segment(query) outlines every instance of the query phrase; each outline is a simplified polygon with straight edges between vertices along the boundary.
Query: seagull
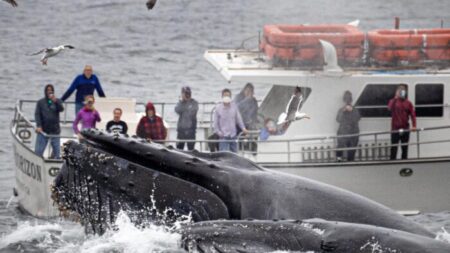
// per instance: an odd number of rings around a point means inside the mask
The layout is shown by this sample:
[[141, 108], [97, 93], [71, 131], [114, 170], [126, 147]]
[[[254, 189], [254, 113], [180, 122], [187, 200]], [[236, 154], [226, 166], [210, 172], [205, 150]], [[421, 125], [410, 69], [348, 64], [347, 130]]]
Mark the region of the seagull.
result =
[[157, 0], [148, 0], [146, 3], [147, 8], [150, 10], [155, 6]]
[[30, 56], [37, 55], [43, 53], [44, 53], [41, 59], [41, 61], [43, 65], [47, 65], [48, 58], [55, 56], [65, 49], [72, 49], [76, 48], [70, 45], [61, 45], [56, 47], [50, 48], [46, 48], [39, 51], [30, 55]]
[[3, 0], [6, 1], [8, 3], [10, 3], [13, 7], [17, 7], [18, 5], [16, 1], [14, 0]]

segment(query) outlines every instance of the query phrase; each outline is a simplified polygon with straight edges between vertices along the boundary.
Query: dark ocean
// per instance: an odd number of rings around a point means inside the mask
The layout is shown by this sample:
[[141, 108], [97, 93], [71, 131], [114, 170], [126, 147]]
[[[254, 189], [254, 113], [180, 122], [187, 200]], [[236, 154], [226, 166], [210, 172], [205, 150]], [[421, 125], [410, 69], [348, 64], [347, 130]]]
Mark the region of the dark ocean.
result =
[[[4, 1], [0, 1], [0, 198], [0, 252], [172, 252], [178, 248], [179, 235], [167, 233], [157, 227], [140, 230], [132, 226], [125, 215], [118, 221], [120, 230], [98, 237], [86, 236], [80, 225], [60, 220], [47, 221], [34, 219], [20, 213], [14, 201], [7, 207], [15, 181], [11, 138], [9, 128], [15, 101], [19, 99], [38, 99], [42, 97], [44, 84], [51, 83], [56, 86], [56, 96], [61, 96], [76, 75], [80, 74], [85, 64], [92, 64], [107, 96], [135, 97], [138, 101], [177, 102], [180, 88], [186, 84], [192, 87], [194, 97], [200, 101], [214, 101], [219, 99], [221, 89], [227, 87], [237, 92], [244, 84], [228, 84], [202, 57], [206, 49], [237, 48], [245, 38], [258, 35], [264, 24], [279, 23], [299, 24], [304, 23], [346, 23], [359, 18], [361, 30], [393, 27], [395, 16], [401, 17], [401, 28], [426, 28], [439, 27], [442, 19], [445, 27], [450, 27], [450, 0], [423, 1], [419, 0], [358, 0], [354, 1], [334, 0], [245, 0], [214, 1], [200, 0], [159, 0], [154, 9], [149, 12], [145, 6], [145, 0], [58, 0], [18, 0], [19, 8], [13, 8]], [[450, 230], [450, 211], [436, 214], [424, 214], [413, 218], [436, 232], [446, 240], [450, 237], [443, 229]], [[76, 49], [50, 59], [47, 67], [39, 63], [40, 56], [25, 56], [46, 47], [55, 46], [61, 44], [72, 44]], [[245, 44], [250, 48], [256, 48], [256, 39]], [[262, 92], [257, 90], [256, 95], [263, 96]]]

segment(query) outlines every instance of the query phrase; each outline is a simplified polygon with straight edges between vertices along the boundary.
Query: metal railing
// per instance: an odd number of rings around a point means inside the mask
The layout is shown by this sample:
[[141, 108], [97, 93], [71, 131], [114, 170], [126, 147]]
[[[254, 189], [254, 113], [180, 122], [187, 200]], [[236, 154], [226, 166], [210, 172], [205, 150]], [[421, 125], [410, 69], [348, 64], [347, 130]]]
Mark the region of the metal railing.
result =
[[[331, 158], [336, 151], [342, 151], [355, 150], [360, 153], [366, 150], [371, 149], [382, 148], [387, 149], [395, 145], [391, 145], [389, 140], [392, 133], [396, 133], [413, 132], [410, 130], [401, 130], [397, 131], [389, 131], [367, 132], [349, 135], [340, 135], [313, 137], [291, 139], [265, 140], [259, 140], [259, 131], [251, 131], [245, 136], [241, 133], [236, 140], [220, 140], [222, 142], [236, 142], [238, 146], [238, 152], [243, 155], [250, 155], [257, 158], [269, 155], [286, 155], [288, 163], [295, 162], [306, 162], [312, 160], [318, 162], [334, 162]], [[416, 138], [414, 142], [409, 142], [407, 145], [416, 147], [416, 158], [424, 158], [421, 154], [421, 149], [423, 145], [450, 143], [450, 139], [443, 139], [428, 141], [421, 141], [421, 133], [449, 129], [450, 131], [450, 126], [439, 126], [435, 127], [419, 128], [414, 131]], [[20, 131], [24, 129], [29, 129], [36, 130], [34, 123], [25, 116], [22, 110], [23, 104], [33, 102], [33, 106], [37, 101], [25, 100], [19, 100], [16, 105], [13, 122], [15, 127], [14, 133], [20, 137]], [[363, 146], [347, 148], [337, 148], [337, 139], [348, 137], [359, 137], [360, 141], [371, 144], [370, 146]], [[210, 145], [217, 145], [219, 140], [183, 140], [183, 142], [195, 142], [196, 146], [199, 151], [210, 151]], [[277, 150], [273, 151], [259, 151], [259, 147], [269, 144], [279, 144]], [[328, 159], [306, 159], [313, 154], [317, 155], [319, 153], [328, 153]], [[52, 135], [43, 134], [47, 137], [58, 137], [68, 139], [76, 139], [75, 135], [60, 135], [56, 136]], [[179, 140], [174, 139], [163, 141], [167, 145], [175, 145]], [[383, 159], [378, 159], [380, 155], [373, 155], [371, 160], [382, 160], [388, 158], [387, 151]], [[308, 149], [307, 147], [315, 147], [328, 143], [328, 147], [324, 148]], [[161, 107], [170, 104], [174, 105], [176, 103], [160, 103]], [[213, 105], [216, 103], [203, 103], [206, 105]], [[386, 138], [380, 138], [380, 136], [389, 136]], [[27, 140], [21, 139], [26, 144]], [[299, 149], [299, 146], [307, 148]], [[298, 159], [292, 159], [295, 155]], [[279, 147], [286, 146], [283, 148]]]

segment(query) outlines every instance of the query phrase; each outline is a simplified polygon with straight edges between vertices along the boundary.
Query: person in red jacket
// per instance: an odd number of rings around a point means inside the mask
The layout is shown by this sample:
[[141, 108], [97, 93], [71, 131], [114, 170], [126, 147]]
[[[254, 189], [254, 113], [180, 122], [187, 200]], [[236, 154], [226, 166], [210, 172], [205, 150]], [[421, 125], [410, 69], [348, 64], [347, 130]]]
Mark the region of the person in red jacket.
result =
[[140, 120], [137, 127], [136, 134], [139, 137], [152, 141], [159, 143], [163, 143], [167, 135], [167, 130], [164, 125], [162, 118], [156, 115], [155, 106], [149, 101], [146, 106], [146, 116], [143, 116]]
[[397, 156], [397, 145], [399, 141], [402, 143], [401, 147], [402, 151], [401, 158], [406, 160], [408, 156], [408, 145], [410, 133], [409, 128], [409, 118], [411, 118], [412, 124], [411, 132], [416, 130], [416, 115], [415, 110], [411, 102], [407, 98], [406, 85], [401, 84], [396, 91], [395, 97], [390, 100], [388, 104], [388, 109], [391, 113], [392, 120], [391, 121], [391, 131], [396, 131], [395, 133], [391, 133], [391, 148], [390, 159], [395, 160]]

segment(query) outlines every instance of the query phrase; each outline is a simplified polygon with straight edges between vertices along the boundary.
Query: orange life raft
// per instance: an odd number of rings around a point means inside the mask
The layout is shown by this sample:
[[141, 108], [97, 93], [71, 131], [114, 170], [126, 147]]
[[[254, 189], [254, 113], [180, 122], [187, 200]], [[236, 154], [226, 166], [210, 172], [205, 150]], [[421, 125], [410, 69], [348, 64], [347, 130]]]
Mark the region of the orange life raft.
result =
[[368, 32], [369, 52], [371, 59], [378, 63], [385, 64], [394, 63], [400, 61], [414, 62], [423, 61], [446, 61], [450, 60], [450, 29], [415, 29], [411, 30], [376, 30]]
[[347, 62], [352, 63], [360, 61], [364, 51], [363, 47], [365, 38], [364, 33], [354, 26], [348, 25], [266, 25], [264, 28], [263, 39], [260, 46], [262, 51], [271, 59], [287, 60], [292, 61], [302, 61], [306, 63], [310, 62], [315, 63], [323, 61], [323, 51], [319, 40], [324, 40], [333, 44], [336, 49], [339, 62]]

